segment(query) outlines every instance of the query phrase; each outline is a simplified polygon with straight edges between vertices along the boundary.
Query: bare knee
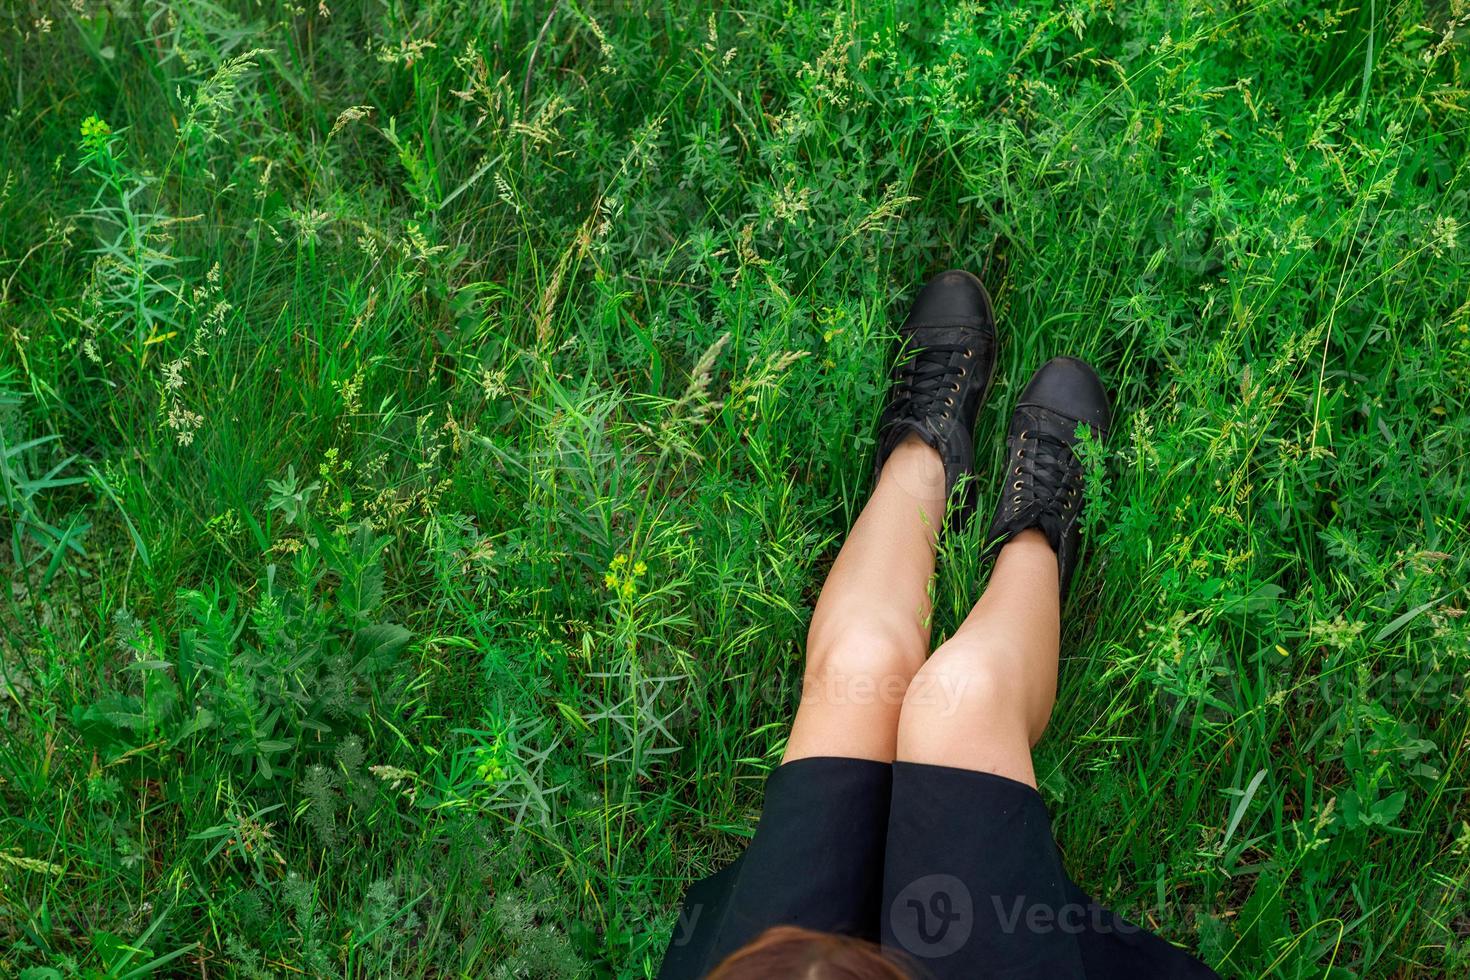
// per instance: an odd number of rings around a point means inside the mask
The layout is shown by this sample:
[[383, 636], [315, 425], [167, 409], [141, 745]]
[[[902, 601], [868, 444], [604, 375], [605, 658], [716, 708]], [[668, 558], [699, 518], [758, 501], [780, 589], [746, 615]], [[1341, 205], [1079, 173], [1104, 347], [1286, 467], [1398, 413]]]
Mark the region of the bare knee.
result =
[[1027, 746], [1034, 745], [1044, 731], [1050, 712], [1049, 699], [1044, 705], [1028, 694], [1004, 652], [990, 649], [981, 641], [967, 640], [942, 644], [915, 677], [906, 693], [900, 721], [901, 727], [921, 727], [958, 737], [1005, 737], [1016, 731], [1024, 734]]
[[975, 718], [994, 718], [998, 710], [1004, 709], [1004, 681], [981, 659], [954, 655], [955, 650], [942, 645], [916, 675], [905, 696], [902, 719], [906, 722], [933, 724], [954, 720], [957, 725]]
[[849, 622], [842, 630], [818, 629], [815, 625], [809, 635], [802, 698], [833, 704], [863, 704], [884, 703], [900, 705], [915, 673], [923, 663], [925, 647], [922, 637], [916, 633], [873, 622]]

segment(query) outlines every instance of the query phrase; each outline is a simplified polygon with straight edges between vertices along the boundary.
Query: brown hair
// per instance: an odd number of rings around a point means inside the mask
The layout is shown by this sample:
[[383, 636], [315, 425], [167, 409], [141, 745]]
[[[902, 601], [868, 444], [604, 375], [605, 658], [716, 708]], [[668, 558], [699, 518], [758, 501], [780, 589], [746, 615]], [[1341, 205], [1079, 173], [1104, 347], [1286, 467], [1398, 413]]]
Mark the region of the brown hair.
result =
[[858, 980], [912, 980], [912, 976], [875, 944], [859, 939], [788, 926], [769, 928], [745, 946], [732, 953], [709, 974], [706, 980]]

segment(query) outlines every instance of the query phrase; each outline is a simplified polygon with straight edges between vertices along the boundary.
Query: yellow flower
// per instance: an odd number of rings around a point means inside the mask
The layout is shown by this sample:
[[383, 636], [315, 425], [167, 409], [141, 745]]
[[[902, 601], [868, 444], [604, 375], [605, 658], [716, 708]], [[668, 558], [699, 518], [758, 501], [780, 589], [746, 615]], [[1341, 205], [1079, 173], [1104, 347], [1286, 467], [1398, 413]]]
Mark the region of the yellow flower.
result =
[[81, 132], [83, 146], [89, 149], [98, 149], [105, 145], [112, 131], [109, 125], [96, 114], [92, 114], [82, 121]]
[[625, 554], [618, 554], [612, 559], [603, 579], [606, 588], [617, 593], [622, 599], [631, 600], [636, 595], [637, 589], [636, 580], [645, 574], [647, 570], [646, 564], [640, 560], [632, 563], [629, 569], [629, 557]]

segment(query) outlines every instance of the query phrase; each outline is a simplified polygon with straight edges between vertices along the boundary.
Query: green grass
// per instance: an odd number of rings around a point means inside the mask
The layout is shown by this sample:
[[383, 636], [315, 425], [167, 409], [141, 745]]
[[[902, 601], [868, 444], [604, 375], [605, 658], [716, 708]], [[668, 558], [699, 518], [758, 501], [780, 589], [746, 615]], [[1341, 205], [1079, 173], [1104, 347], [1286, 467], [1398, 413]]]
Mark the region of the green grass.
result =
[[[734, 6], [238, 0], [21, 0], [0, 18], [0, 469], [8, 588], [0, 599], [0, 974], [7, 976], [648, 976], [657, 966], [683, 885], [731, 859], [751, 832], [794, 705], [808, 607], [867, 486], [892, 326], [920, 281], [951, 265], [981, 273], [999, 304], [1003, 363], [978, 439], [993, 474], [1009, 402], [1040, 361], [1064, 351], [1091, 359], [1113, 388], [1120, 421], [1090, 489], [1089, 558], [1068, 609], [1061, 696], [1036, 766], [1073, 877], [1104, 900], [1236, 977], [1460, 977], [1470, 970], [1470, 649], [1466, 621], [1470, 343], [1467, 19], [1464, 3], [1016, 2], [992, 5], [747, 3]], [[983, 582], [975, 530], [945, 547], [935, 633], [951, 630]]]

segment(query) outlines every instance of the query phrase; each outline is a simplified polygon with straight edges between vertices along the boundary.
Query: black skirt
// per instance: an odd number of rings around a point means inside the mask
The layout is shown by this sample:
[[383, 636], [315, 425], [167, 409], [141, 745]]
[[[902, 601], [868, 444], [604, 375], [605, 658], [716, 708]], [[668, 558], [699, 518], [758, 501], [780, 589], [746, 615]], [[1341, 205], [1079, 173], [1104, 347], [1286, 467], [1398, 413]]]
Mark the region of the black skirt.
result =
[[1217, 978], [1215, 973], [1189, 954], [1094, 902], [1064, 873], [1043, 800], [1033, 787], [989, 773], [904, 762], [890, 764], [847, 758], [805, 758], [779, 767], [768, 777], [764, 809], [755, 835], [741, 858], [688, 890], [659, 975], [662, 980], [696, 979], [772, 925], [791, 925], [860, 937], [899, 952], [919, 975], [936, 978]]

